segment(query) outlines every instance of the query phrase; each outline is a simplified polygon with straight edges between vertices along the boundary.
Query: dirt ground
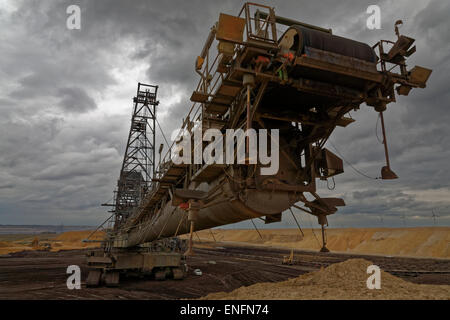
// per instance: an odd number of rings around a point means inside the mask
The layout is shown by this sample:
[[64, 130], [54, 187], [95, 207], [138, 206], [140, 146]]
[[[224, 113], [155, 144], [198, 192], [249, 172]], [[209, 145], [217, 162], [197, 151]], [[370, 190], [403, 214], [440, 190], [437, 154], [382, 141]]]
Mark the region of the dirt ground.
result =
[[[26, 251], [0, 256], [0, 299], [164, 299], [201, 298], [211, 293], [226, 292], [256, 284], [265, 286], [270, 282], [294, 281], [291, 285], [297, 285], [295, 279], [302, 275], [351, 259], [360, 258], [370, 261], [390, 274], [405, 280], [404, 283], [412, 283], [442, 285], [450, 285], [450, 259], [423, 259], [332, 253], [323, 253], [295, 250], [296, 265], [281, 265], [282, 257], [290, 253], [288, 249], [221, 243], [210, 243], [202, 242], [197, 246], [195, 255], [188, 258], [189, 272], [188, 277], [183, 280], [154, 281], [150, 279], [128, 278], [121, 277], [119, 288], [86, 288], [84, 284], [87, 274], [85, 259], [86, 250], [61, 250], [57, 252], [39, 251]], [[326, 291], [332, 286], [325, 279], [312, 277], [313, 281], [317, 281], [305, 295], [295, 297], [295, 299], [329, 298]], [[66, 272], [68, 265], [80, 265], [82, 272], [82, 290], [69, 290], [66, 286], [67, 276]], [[356, 299], [361, 297], [358, 291], [341, 297]], [[201, 276], [194, 275], [193, 270], [199, 268], [202, 272]], [[362, 275], [354, 276], [367, 278], [365, 271]], [[435, 298], [431, 294], [424, 298]], [[385, 295], [385, 299], [393, 297]], [[320, 284], [323, 279], [324, 285]], [[417, 291], [411, 293], [416, 295]]]
[[381, 270], [379, 289], [368, 289], [366, 284], [367, 278], [367, 268], [374, 263], [364, 259], [349, 259], [349, 260], [331, 265], [323, 269], [305, 274], [299, 277], [276, 283], [261, 283], [246, 287], [242, 287], [229, 293], [212, 293], [202, 299], [209, 299], [240, 300], [244, 299], [261, 300], [267, 299], [271, 300], [278, 299], [289, 300], [319, 299], [334, 300], [339, 299], [352, 300], [356, 299], [367, 300], [380, 299], [384, 300], [397, 299], [415, 299], [450, 300], [450, 285], [437, 285], [415, 284], [401, 279]]

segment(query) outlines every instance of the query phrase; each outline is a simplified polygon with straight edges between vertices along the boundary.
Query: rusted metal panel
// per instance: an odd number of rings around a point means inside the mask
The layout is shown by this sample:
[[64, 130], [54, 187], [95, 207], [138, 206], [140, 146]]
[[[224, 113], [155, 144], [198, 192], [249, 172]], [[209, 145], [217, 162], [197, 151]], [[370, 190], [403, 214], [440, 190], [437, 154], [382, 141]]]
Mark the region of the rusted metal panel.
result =
[[112, 261], [110, 257], [109, 257], [91, 256], [87, 258], [88, 265], [89, 264], [91, 265], [96, 264], [112, 264]]
[[235, 98], [236, 97], [232, 96], [216, 94], [211, 100], [211, 103], [226, 104], [230, 104]]
[[201, 182], [209, 182], [213, 180], [218, 176], [223, 173], [223, 169], [228, 165], [221, 164], [217, 164], [209, 165], [205, 164], [203, 167], [192, 176], [192, 181]]
[[351, 89], [343, 86], [310, 79], [298, 78], [300, 79], [292, 80], [292, 86], [304, 92], [312, 93], [320, 96], [324, 96], [331, 97], [339, 99], [357, 99], [363, 97], [363, 92], [358, 90]]
[[410, 81], [417, 84], [420, 87], [425, 87], [425, 85], [429, 78], [432, 72], [432, 70], [430, 69], [418, 66], [415, 66], [410, 72]]
[[316, 159], [316, 166], [317, 174], [321, 179], [326, 180], [326, 179], [342, 173], [344, 172], [343, 165], [343, 160], [327, 149], [325, 148], [320, 151], [319, 155]]
[[[214, 118], [207, 118], [205, 117], [202, 122], [202, 129], [205, 130], [213, 128], [213, 129], [217, 129], [221, 130], [226, 124], [226, 122], [220, 119]], [[216, 104], [211, 104], [214, 105]]]
[[191, 96], [190, 100], [193, 102], [198, 102], [202, 103], [208, 100], [209, 96], [210, 95], [206, 94], [196, 91], [194, 91]]
[[225, 56], [231, 57], [234, 53], [234, 49], [235, 45], [233, 43], [221, 41], [218, 45], [218, 52], [224, 55]]
[[217, 40], [222, 40], [236, 42], [243, 42], [243, 34], [245, 26], [245, 19], [225, 14], [221, 13], [219, 17], [218, 26], [216, 36]]
[[337, 210], [337, 208], [335, 207], [341, 206], [345, 206], [345, 203], [343, 199], [339, 198], [320, 198], [320, 199], [313, 200], [315, 201], [305, 203], [305, 206], [310, 208], [313, 215], [321, 216], [326, 215], [334, 214]]
[[283, 38], [289, 38], [285, 45], [290, 50], [295, 51], [296, 56], [302, 56], [305, 52], [305, 48], [308, 47], [324, 51], [362, 60], [373, 63], [377, 62], [377, 57], [374, 50], [367, 44], [346, 38], [333, 35], [329, 33], [323, 32], [316, 30], [295, 25], [288, 29], [281, 38], [280, 43], [282, 44], [285, 42]]
[[405, 56], [413, 43], [415, 42], [415, 39], [402, 35], [401, 35], [389, 51], [384, 58], [388, 61], [393, 63], [397, 63], [403, 61]]
[[165, 176], [171, 176], [178, 177], [184, 173], [186, 169], [178, 167], [172, 164], [165, 174]]
[[142, 269], [150, 271], [156, 267], [177, 267], [180, 265], [180, 261], [181, 257], [180, 254], [172, 253], [142, 253], [143, 258], [143, 262]]
[[234, 97], [241, 91], [241, 86], [236, 86], [226, 85], [224, 84], [220, 86], [217, 92], [217, 94]]
[[347, 66], [351, 63], [351, 58], [341, 56], [342, 61], [347, 60], [347, 62], [343, 63], [333, 63], [328, 61], [330, 60], [335, 61], [336, 55], [332, 58], [330, 54], [324, 51], [321, 59], [313, 58], [305, 55], [295, 58], [295, 65], [326, 71], [330, 73], [340, 74], [355, 78], [367, 80], [379, 83], [381, 83], [383, 79], [382, 75], [378, 73], [374, 73], [365, 71], [362, 71], [359, 69]]
[[174, 195], [172, 200], [172, 204], [177, 206], [179, 205], [183, 202], [187, 202], [187, 201], [192, 199], [197, 200], [201, 200], [206, 199], [208, 193], [204, 191], [199, 190], [181, 189], [177, 189], [174, 191]]
[[210, 103], [206, 103], [208, 104], [205, 104], [205, 111], [208, 113], [212, 113], [223, 114], [227, 112], [229, 108], [229, 105], [225, 104]]
[[265, 217], [264, 221], [266, 225], [267, 224], [279, 222], [282, 220], [282, 213], [278, 214], [270, 215], [265, 216]]
[[99, 285], [101, 280], [102, 271], [100, 270], [90, 270], [86, 281], [86, 285], [89, 287], [94, 287]]
[[139, 269], [143, 267], [143, 256], [139, 254], [116, 254], [115, 256], [114, 254], [115, 261], [114, 268], [117, 269]]
[[319, 60], [323, 60], [333, 64], [344, 66], [350, 68], [355, 69], [369, 73], [378, 74], [376, 67], [376, 62], [370, 62], [360, 59], [339, 54], [310, 47], [306, 46], [305, 49], [305, 55], [311, 58]]

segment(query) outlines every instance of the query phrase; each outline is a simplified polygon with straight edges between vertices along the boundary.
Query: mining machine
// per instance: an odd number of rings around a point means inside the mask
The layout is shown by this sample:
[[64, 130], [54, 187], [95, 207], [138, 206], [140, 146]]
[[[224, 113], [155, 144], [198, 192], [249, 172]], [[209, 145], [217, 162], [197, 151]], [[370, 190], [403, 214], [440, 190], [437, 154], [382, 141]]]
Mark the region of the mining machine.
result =
[[[418, 66], [408, 69], [406, 61], [416, 50], [413, 39], [399, 33], [400, 20], [395, 23], [396, 40], [381, 40], [373, 46], [333, 34], [331, 30], [276, 15], [274, 8], [247, 2], [237, 15], [221, 14], [211, 29], [202, 50], [194, 60], [193, 69], [199, 76], [199, 81], [190, 98], [191, 105], [182, 121], [179, 135], [163, 156], [159, 147], [159, 164], [155, 163], [155, 125], [158, 87], [139, 84], [134, 106], [130, 133], [113, 205], [113, 225], [108, 231], [101, 250], [89, 253], [88, 264], [92, 269], [88, 278], [88, 284], [97, 285], [102, 279], [109, 285], [118, 285], [119, 273], [151, 273], [157, 280], [169, 277], [180, 279], [186, 275], [185, 257], [193, 253], [192, 236], [195, 231], [217, 227], [252, 219], [261, 219], [267, 224], [281, 221], [283, 212], [294, 207], [316, 217], [322, 229], [322, 252], [327, 252], [325, 228], [328, 224], [327, 216], [337, 213], [337, 207], [345, 205], [343, 198], [321, 198], [316, 191], [316, 179], [326, 180], [343, 173], [343, 160], [324, 146], [336, 127], [348, 127], [355, 121], [348, 112], [359, 110], [362, 104], [372, 107], [381, 121], [386, 162], [379, 173], [383, 180], [398, 178], [390, 166], [383, 113], [389, 104], [396, 101], [398, 95], [408, 95], [413, 88], [424, 88], [432, 70]], [[224, 136], [228, 129], [279, 131], [279, 169], [275, 174], [263, 175], [261, 170], [266, 165], [259, 162], [252, 165], [246, 136], [247, 156], [244, 163], [175, 162], [180, 141], [187, 136], [192, 137], [195, 130], [204, 131], [217, 128]], [[189, 234], [187, 242], [177, 237], [184, 234]], [[207, 143], [193, 139], [191, 145]]]

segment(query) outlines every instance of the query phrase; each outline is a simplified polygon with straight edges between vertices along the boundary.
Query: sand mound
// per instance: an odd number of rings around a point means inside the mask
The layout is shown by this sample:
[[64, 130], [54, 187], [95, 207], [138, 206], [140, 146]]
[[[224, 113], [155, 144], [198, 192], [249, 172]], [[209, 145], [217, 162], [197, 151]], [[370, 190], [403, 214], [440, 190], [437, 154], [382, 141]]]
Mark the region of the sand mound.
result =
[[229, 293], [222, 292], [210, 294], [201, 299], [224, 299], [228, 300], [245, 299], [296, 299], [344, 299], [357, 300], [362, 299], [366, 300], [377, 299], [450, 299], [450, 286], [428, 285], [420, 285], [407, 282], [381, 270], [381, 289], [368, 289], [366, 283], [368, 276], [367, 267], [373, 263], [363, 259], [351, 259], [344, 262], [333, 264], [319, 271], [309, 273], [283, 282], [275, 283], [261, 283], [237, 289]]
[[[422, 227], [420, 228], [395, 228], [327, 229], [328, 247], [332, 251], [341, 252], [373, 254], [426, 257], [450, 258], [450, 227]], [[321, 233], [318, 229], [313, 230], [304, 228], [305, 237], [302, 237], [298, 229], [268, 229], [260, 230], [262, 240], [255, 230], [213, 229], [214, 236], [217, 241], [225, 241], [242, 242], [299, 249], [316, 250], [320, 249]], [[209, 230], [197, 232], [202, 240], [214, 241]]]
[[[88, 230], [86, 231], [72, 231], [63, 233], [55, 238], [56, 241], [61, 241], [66, 243], [71, 242], [81, 242], [82, 240], [87, 238], [92, 232], [92, 230]], [[99, 232], [94, 233], [89, 239], [90, 240], [102, 240], [104, 236], [103, 232], [97, 231]]]
[[52, 251], [66, 250], [89, 248], [101, 246], [99, 242], [87, 243], [81, 241], [89, 237], [89, 240], [103, 240], [104, 236], [105, 236], [104, 232], [98, 231], [91, 236], [93, 230], [87, 230], [85, 231], [74, 231], [66, 232], [60, 235], [55, 238], [55, 242], [53, 246]]
[[1, 242], [0, 245], [0, 255], [7, 254], [15, 252], [18, 252], [26, 250], [31, 250], [31, 247], [26, 246], [14, 243], [5, 242]]
[[[27, 250], [49, 250], [53, 251], [68, 250], [90, 248], [101, 246], [99, 242], [84, 243], [82, 240], [87, 238], [92, 233], [91, 229], [86, 231], [71, 231], [49, 238], [47, 237], [40, 239], [38, 235], [31, 238], [29, 235], [23, 235], [23, 237], [15, 238], [15, 241], [0, 241], [0, 254], [5, 254]], [[102, 240], [105, 234], [102, 232], [97, 232], [88, 239], [92, 240]]]

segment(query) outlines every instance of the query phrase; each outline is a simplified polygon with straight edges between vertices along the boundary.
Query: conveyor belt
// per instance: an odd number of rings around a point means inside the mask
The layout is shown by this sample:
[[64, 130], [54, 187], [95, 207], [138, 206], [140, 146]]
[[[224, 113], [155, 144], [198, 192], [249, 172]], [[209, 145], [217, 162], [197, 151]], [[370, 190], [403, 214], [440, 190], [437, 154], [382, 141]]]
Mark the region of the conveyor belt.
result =
[[288, 48], [296, 52], [297, 56], [301, 56], [305, 51], [305, 47], [311, 47], [317, 49], [342, 55], [349, 57], [358, 59], [373, 63], [377, 62], [377, 57], [374, 50], [368, 45], [364, 43], [312, 29], [306, 28], [298, 25], [294, 25], [287, 30], [283, 35], [280, 41], [282, 43], [288, 44]]

